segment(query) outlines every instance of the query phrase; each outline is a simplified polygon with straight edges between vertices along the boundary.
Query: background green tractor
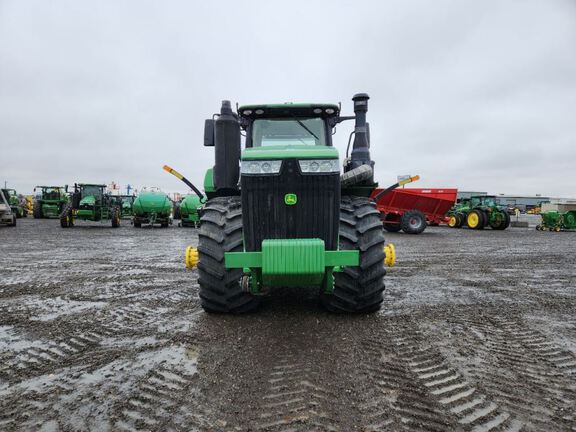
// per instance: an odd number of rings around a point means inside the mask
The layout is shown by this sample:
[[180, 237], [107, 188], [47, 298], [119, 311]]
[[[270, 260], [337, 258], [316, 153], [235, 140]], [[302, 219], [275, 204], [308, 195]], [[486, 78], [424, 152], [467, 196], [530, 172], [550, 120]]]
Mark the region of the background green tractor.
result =
[[113, 228], [120, 227], [121, 211], [116, 199], [108, 193], [106, 193], [106, 185], [98, 184], [74, 184], [74, 191], [71, 196], [71, 200], [64, 208], [60, 216], [60, 223], [63, 228], [73, 227], [76, 219], [80, 220], [100, 222], [110, 221]]
[[13, 213], [15, 214], [17, 218], [27, 217], [26, 205], [23, 197], [18, 195], [17, 191], [14, 189], [4, 189], [5, 192], [8, 198], [8, 201]]
[[121, 219], [131, 219], [133, 215], [133, 205], [136, 198], [134, 195], [115, 195], [114, 197], [117, 203], [121, 210]]
[[195, 193], [195, 195], [188, 195], [179, 201], [174, 207], [174, 219], [181, 219], [180, 226], [187, 227], [198, 227], [200, 220], [200, 212], [206, 200], [203, 194], [187, 179], [181, 174], [172, 168], [166, 165], [164, 165], [163, 169], [178, 178], [191, 188]]
[[203, 206], [203, 204], [198, 196], [194, 195], [188, 195], [180, 202], [180, 217], [181, 221], [180, 223], [182, 227], [198, 227], [200, 220], [200, 211]]
[[9, 195], [7, 189], [0, 189], [0, 224], [10, 226], [16, 226], [17, 222], [17, 216], [15, 212], [13, 212], [12, 208], [9, 201]]
[[164, 192], [156, 191], [144, 191], [139, 194], [134, 201], [133, 208], [133, 226], [139, 228], [144, 224], [148, 224], [152, 225], [156, 224], [160, 224], [162, 228], [168, 227], [171, 222], [172, 202]]
[[[186, 254], [187, 267], [198, 266], [201, 305], [207, 312], [242, 313], [257, 308], [263, 294], [277, 287], [311, 287], [319, 289], [322, 306], [333, 312], [364, 313], [378, 310], [383, 300], [385, 263], [393, 264], [393, 248], [390, 244], [386, 249], [380, 214], [370, 196], [376, 187], [369, 147], [369, 130], [366, 118], [369, 97], [365, 94], [358, 94], [353, 97], [355, 116], [340, 116], [340, 106], [336, 104], [281, 104], [241, 106], [235, 114], [229, 101], [224, 101], [217, 119], [206, 120], [204, 142], [215, 149], [215, 166], [206, 173], [204, 187], [208, 200], [201, 211], [198, 248], [188, 247]], [[338, 123], [352, 119], [356, 121], [351, 155], [346, 155], [343, 175], [341, 176], [338, 150], [332, 146], [332, 135]], [[241, 130], [245, 131], [245, 150], [241, 152]]]
[[451, 209], [448, 214], [449, 218], [448, 226], [458, 228], [464, 225], [472, 229], [481, 230], [488, 226], [495, 230], [505, 230], [510, 224], [510, 217], [506, 207], [498, 204], [496, 196], [486, 195], [479, 195], [463, 200]]
[[33, 206], [33, 217], [37, 219], [40, 218], [58, 218], [61, 214], [65, 207], [69, 202], [69, 198], [67, 192], [67, 186], [63, 187], [57, 186], [36, 186], [33, 191], [35, 192], [39, 191], [35, 198]]
[[566, 211], [568, 212], [551, 211], [541, 212], [540, 215], [542, 219], [541, 223], [536, 226], [536, 230], [549, 231], [554, 231], [558, 232], [561, 231], [576, 230], [576, 210]]

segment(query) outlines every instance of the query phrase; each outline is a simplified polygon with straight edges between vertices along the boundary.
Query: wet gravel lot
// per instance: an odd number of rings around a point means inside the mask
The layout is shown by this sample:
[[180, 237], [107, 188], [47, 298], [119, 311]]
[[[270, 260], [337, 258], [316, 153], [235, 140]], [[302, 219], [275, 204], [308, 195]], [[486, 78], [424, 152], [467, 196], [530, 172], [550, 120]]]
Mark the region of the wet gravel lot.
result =
[[204, 431], [375, 431], [386, 430], [467, 431], [555, 431], [576, 430], [576, 233], [550, 233], [518, 228], [481, 232], [435, 227], [418, 236], [386, 234], [398, 249], [398, 266], [388, 272], [385, 305], [380, 313], [364, 316], [336, 316], [318, 309], [315, 293], [296, 289], [274, 291], [257, 313], [244, 316], [206, 315], [199, 306], [196, 271], [185, 271], [183, 261], [184, 246], [198, 242], [195, 230], [173, 226], [167, 229], [133, 229], [126, 221], [120, 229], [84, 224], [64, 231], [55, 220], [37, 220], [20, 218], [17, 228], [0, 228], [0, 430], [83, 431], [103, 430]]

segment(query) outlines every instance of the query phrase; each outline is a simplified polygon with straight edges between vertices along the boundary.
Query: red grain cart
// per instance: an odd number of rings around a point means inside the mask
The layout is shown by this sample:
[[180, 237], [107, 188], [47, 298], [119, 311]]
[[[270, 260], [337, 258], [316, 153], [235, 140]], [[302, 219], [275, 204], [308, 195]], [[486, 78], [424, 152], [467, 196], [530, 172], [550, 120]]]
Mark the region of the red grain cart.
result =
[[[401, 230], [407, 233], [414, 234], [418, 234], [424, 231], [428, 223], [435, 225], [446, 222], [445, 216], [448, 211], [455, 203], [457, 196], [457, 189], [433, 189], [408, 188], [404, 189], [394, 189], [382, 195], [376, 202], [378, 210], [381, 212], [383, 224], [385, 229], [390, 232], [397, 232]], [[383, 189], [376, 189], [372, 194], [373, 198]]]

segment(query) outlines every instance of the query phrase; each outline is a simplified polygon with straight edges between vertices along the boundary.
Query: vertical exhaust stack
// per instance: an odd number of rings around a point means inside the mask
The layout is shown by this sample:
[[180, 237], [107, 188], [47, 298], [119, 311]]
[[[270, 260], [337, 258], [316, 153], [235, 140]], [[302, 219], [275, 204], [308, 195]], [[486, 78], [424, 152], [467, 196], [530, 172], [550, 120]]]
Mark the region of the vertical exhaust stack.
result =
[[[374, 169], [374, 161], [371, 160], [370, 151], [369, 134], [368, 125], [366, 121], [366, 115], [368, 108], [368, 102], [369, 96], [365, 93], [358, 93], [353, 96], [355, 117], [355, 130], [353, 146], [351, 154], [349, 169], [351, 170], [359, 167], [363, 165], [367, 165]], [[365, 181], [366, 184], [374, 184], [373, 173]]]
[[236, 114], [232, 110], [230, 101], [224, 100], [222, 103], [220, 114], [214, 123], [215, 164], [213, 171], [214, 179], [214, 186], [218, 191], [230, 190], [237, 191], [239, 179], [239, 164], [241, 152], [241, 142], [240, 125]]

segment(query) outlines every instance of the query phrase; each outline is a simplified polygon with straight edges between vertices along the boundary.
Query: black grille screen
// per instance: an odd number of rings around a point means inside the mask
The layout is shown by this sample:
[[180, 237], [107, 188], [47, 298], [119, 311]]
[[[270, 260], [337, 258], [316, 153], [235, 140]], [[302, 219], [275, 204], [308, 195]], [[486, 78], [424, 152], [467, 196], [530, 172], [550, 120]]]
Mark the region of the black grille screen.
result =
[[[280, 175], [241, 175], [243, 221], [245, 246], [247, 251], [260, 251], [263, 239], [321, 238], [324, 242], [327, 250], [337, 250], [339, 225], [340, 189], [339, 174], [301, 174], [297, 160], [290, 159], [284, 160]], [[284, 196], [290, 193], [297, 194], [297, 205], [285, 205]]]

